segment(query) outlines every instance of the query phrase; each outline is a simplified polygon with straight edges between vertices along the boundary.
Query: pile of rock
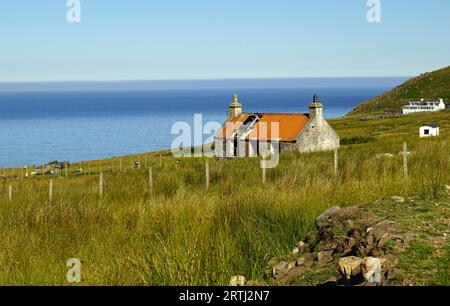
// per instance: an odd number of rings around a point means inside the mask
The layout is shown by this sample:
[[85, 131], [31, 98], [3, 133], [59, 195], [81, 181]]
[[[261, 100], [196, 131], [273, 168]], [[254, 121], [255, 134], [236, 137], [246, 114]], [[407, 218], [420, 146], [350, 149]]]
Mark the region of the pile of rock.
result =
[[[271, 277], [277, 281], [290, 273], [298, 275], [308, 270], [314, 270], [331, 265], [336, 265], [336, 275], [340, 276], [333, 281], [337, 285], [353, 285], [365, 283], [380, 283], [385, 281], [388, 269], [384, 266], [386, 261], [383, 257], [385, 252], [384, 247], [388, 241], [395, 240], [404, 243], [404, 237], [395, 234], [396, 222], [385, 220], [369, 227], [367, 223], [356, 221], [350, 218], [356, 207], [343, 209], [337, 207], [331, 207], [316, 219], [317, 232], [309, 234], [304, 241], [299, 242], [294, 248], [288, 260], [277, 262], [273, 260], [267, 264], [271, 267]], [[395, 201], [401, 203], [403, 199], [396, 197]]]

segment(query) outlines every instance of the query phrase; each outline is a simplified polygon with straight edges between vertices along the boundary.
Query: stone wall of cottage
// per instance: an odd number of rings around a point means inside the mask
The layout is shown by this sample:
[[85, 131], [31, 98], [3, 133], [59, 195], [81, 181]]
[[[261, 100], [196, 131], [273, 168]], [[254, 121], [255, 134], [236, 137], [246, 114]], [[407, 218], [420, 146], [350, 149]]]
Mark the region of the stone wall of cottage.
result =
[[340, 147], [340, 137], [324, 118], [319, 116], [310, 120], [304, 128], [297, 137], [298, 142], [297, 145], [297, 150], [302, 153], [320, 151], [326, 151], [333, 150]]

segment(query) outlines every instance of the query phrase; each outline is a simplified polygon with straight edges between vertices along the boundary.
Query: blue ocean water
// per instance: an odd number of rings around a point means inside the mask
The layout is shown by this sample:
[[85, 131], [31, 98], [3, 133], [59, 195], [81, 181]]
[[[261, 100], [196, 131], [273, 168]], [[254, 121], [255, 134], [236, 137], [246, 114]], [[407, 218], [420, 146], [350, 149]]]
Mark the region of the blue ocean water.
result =
[[[0, 92], [0, 167], [20, 167], [25, 165], [40, 164], [53, 160], [67, 160], [73, 162], [168, 149], [176, 135], [171, 135], [171, 126], [178, 121], [184, 121], [192, 124], [194, 113], [202, 113], [204, 123], [211, 121], [223, 122], [226, 118], [228, 106], [232, 100], [233, 90], [221, 88], [220, 89], [140, 90], [65, 91], [47, 92], [36, 91], [8, 92]], [[239, 99], [244, 107], [244, 111], [253, 112], [307, 112], [313, 94], [317, 93], [325, 106], [325, 116], [329, 118], [342, 116], [364, 100], [379, 94], [395, 85], [390, 86], [346, 86], [256, 89], [238, 89]]]

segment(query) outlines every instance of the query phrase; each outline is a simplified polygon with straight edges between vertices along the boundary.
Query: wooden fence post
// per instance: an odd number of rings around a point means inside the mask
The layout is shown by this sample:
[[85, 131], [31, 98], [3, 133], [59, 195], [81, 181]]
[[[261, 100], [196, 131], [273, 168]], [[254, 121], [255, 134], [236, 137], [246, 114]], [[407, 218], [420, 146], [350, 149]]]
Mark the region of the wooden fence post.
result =
[[338, 176], [338, 148], [335, 148], [334, 151], [334, 172], [335, 176]]
[[9, 201], [12, 201], [12, 187], [11, 183], [8, 187], [8, 197]]
[[119, 170], [121, 174], [122, 172], [122, 159], [119, 159]]
[[210, 183], [210, 176], [209, 165], [209, 161], [207, 158], [205, 166], [205, 171], [206, 185], [206, 189], [209, 189]]
[[50, 180], [49, 185], [49, 202], [51, 203], [53, 195], [53, 180]]
[[148, 175], [149, 175], [148, 180], [149, 178], [149, 188], [152, 189], [153, 189], [153, 174], [152, 167], [151, 167], [147, 170], [149, 170]]
[[103, 173], [100, 173], [99, 182], [99, 195], [102, 196], [103, 194]]
[[65, 164], [64, 168], [65, 166], [65, 177], [68, 178], [68, 167], [67, 162], [63, 163]]
[[262, 181], [264, 185], [266, 182], [266, 172], [265, 161], [265, 157], [263, 157], [263, 162], [261, 163], [262, 167]]
[[43, 163], [42, 168], [42, 175], [45, 176], [45, 166]]
[[408, 153], [407, 142], [404, 142], [403, 145], [403, 161], [404, 175], [407, 179], [408, 177]]

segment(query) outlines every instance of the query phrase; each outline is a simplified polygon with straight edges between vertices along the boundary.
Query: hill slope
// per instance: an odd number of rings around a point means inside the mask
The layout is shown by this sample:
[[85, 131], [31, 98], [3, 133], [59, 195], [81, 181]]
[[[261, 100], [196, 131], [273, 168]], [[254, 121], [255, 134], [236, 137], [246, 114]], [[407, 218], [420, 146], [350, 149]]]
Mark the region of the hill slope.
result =
[[430, 73], [426, 73], [411, 79], [390, 91], [366, 101], [361, 104], [348, 114], [349, 116], [365, 114], [369, 114], [391, 112], [398, 112], [407, 101], [413, 99], [421, 99], [419, 98], [432, 99], [443, 98], [447, 103], [450, 98], [450, 66]]

